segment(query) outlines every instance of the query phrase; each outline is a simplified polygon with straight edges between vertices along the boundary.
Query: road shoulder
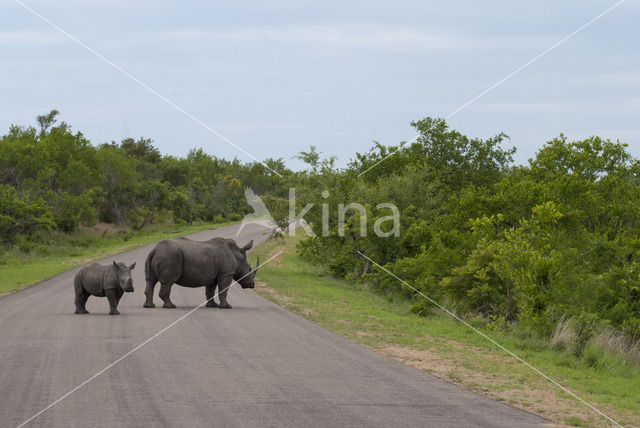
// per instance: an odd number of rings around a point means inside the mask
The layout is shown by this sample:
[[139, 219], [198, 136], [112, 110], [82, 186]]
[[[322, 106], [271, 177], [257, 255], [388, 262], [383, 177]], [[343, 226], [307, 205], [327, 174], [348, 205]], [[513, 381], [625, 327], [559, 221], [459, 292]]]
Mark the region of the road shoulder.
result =
[[[434, 317], [423, 318], [411, 313], [407, 303], [376, 295], [363, 286], [330, 277], [317, 268], [302, 260], [295, 253], [295, 238], [282, 241], [269, 241], [255, 250], [264, 258], [283, 250], [284, 254], [258, 274], [256, 288], [258, 294], [291, 311], [324, 327], [396, 360], [488, 397], [553, 420], [559, 425], [572, 426], [609, 426], [603, 418], [512, 358], [484, 343], [469, 330], [449, 319]], [[572, 364], [571, 360], [554, 362], [545, 367], [547, 360], [558, 357], [551, 349], [536, 354], [536, 350], [517, 350], [519, 354], [536, 365], [541, 364], [555, 378], [602, 411], [628, 426], [640, 426], [640, 419], [633, 409], [633, 403], [628, 405], [624, 400], [609, 404], [608, 386], [598, 384], [599, 380], [589, 372], [579, 368], [562, 366]]]

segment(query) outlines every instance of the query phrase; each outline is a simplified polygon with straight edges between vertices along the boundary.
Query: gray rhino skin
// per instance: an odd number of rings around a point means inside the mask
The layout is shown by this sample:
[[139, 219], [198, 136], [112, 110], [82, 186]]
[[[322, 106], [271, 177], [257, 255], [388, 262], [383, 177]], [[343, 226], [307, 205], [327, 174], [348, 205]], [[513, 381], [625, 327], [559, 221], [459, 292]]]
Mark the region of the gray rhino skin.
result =
[[109, 315], [120, 315], [117, 306], [124, 292], [133, 292], [134, 290], [132, 282], [131, 271], [135, 266], [135, 262], [130, 266], [114, 261], [113, 264], [106, 266], [94, 263], [81, 269], [75, 276], [74, 281], [76, 314], [87, 314], [86, 305], [87, 300], [90, 295], [101, 297], [107, 297], [110, 307]]
[[[233, 280], [238, 281], [243, 288], [254, 288], [254, 280], [255, 274], [247, 261], [246, 252], [252, 247], [253, 241], [243, 247], [239, 247], [233, 239], [215, 238], [205, 241], [193, 241], [186, 238], [177, 238], [160, 241], [149, 254], [146, 260], [145, 267], [146, 287], [145, 292], [146, 300], [143, 306], [147, 308], [154, 308], [153, 295], [155, 285], [159, 281], [161, 285], [159, 296], [164, 302], [163, 308], [176, 308], [170, 298], [171, 287], [174, 283], [188, 288], [205, 287], [206, 307], [232, 308], [227, 301], [227, 290]], [[213, 300], [217, 286], [219, 291], [219, 305]]]

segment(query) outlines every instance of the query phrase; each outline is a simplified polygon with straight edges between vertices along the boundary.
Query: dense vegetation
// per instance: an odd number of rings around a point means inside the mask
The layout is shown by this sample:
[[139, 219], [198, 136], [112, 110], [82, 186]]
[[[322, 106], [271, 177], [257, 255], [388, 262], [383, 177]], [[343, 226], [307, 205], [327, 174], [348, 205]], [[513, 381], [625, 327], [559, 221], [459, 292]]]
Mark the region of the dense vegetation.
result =
[[[57, 110], [38, 118], [39, 128], [13, 126], [0, 141], [0, 242], [5, 245], [17, 244], [26, 247], [44, 231], [53, 230], [72, 232], [81, 224], [89, 225], [98, 222], [111, 223], [136, 229], [169, 217], [175, 221], [191, 223], [195, 219], [220, 222], [227, 220], [238, 220], [251, 209], [244, 203], [244, 186], [252, 187], [258, 193], [272, 191], [278, 180], [272, 177], [272, 172], [259, 163], [243, 164], [236, 160], [228, 161], [208, 155], [201, 150], [191, 150], [186, 158], [162, 156], [149, 139], [125, 139], [119, 144], [112, 142], [95, 147], [79, 132], [72, 132], [71, 127], [63, 122], [56, 126]], [[265, 164], [284, 175], [286, 172], [282, 160], [266, 160]]]
[[[429, 303], [359, 255], [365, 254], [428, 295], [467, 317], [481, 317], [492, 329], [516, 326], [549, 338], [560, 321], [571, 320], [578, 353], [597, 328], [610, 326], [632, 338], [640, 338], [640, 163], [629, 154], [625, 144], [595, 137], [570, 143], [563, 135], [546, 143], [526, 165], [514, 166], [508, 136], [501, 134], [486, 140], [467, 137], [449, 128], [443, 119], [426, 118], [412, 124], [420, 135], [414, 143], [395, 146], [376, 145], [369, 153], [357, 154], [345, 169], [336, 169], [332, 156], [325, 159], [313, 148], [296, 156], [310, 166], [306, 171], [294, 172], [287, 168], [283, 159], [268, 159], [265, 164], [223, 160], [194, 149], [184, 158], [163, 155], [145, 138], [95, 146], [64, 122], [56, 125], [56, 111], [38, 118], [39, 128], [14, 126], [0, 140], [0, 239], [5, 248], [17, 246], [26, 251], [51, 230], [72, 233], [80, 224], [114, 223], [135, 229], [169, 218], [177, 222], [238, 220], [252, 209], [245, 203], [244, 188], [249, 188], [262, 197], [278, 224], [288, 224], [290, 188], [296, 188], [296, 214], [308, 204], [315, 204], [304, 216], [318, 236], [302, 240], [298, 249], [305, 258], [326, 265], [334, 275], [372, 283], [377, 291], [401, 294], [413, 300], [414, 311], [426, 314], [432, 310]], [[380, 237], [373, 233], [376, 222], [391, 213], [377, 204], [389, 202], [400, 208], [401, 236]], [[347, 211], [345, 233], [338, 233], [338, 203], [360, 202], [365, 208], [366, 219], [355, 209]], [[323, 237], [321, 204], [327, 204], [329, 227]], [[361, 223], [366, 227], [366, 237], [359, 234]], [[382, 228], [388, 231], [392, 222], [386, 221]]]
[[[502, 134], [486, 140], [469, 138], [448, 128], [444, 120], [427, 118], [412, 124], [420, 134], [418, 140], [410, 145], [389, 147], [377, 145], [369, 153], [359, 154], [346, 171], [337, 174], [325, 169], [317, 173], [316, 189], [330, 188], [332, 202], [360, 201], [370, 208], [367, 237], [359, 236], [357, 219], [347, 217], [348, 232], [340, 238], [335, 220], [329, 236], [308, 239], [299, 247], [303, 255], [326, 264], [335, 275], [365, 278], [379, 289], [402, 293], [414, 301], [414, 310], [423, 313], [432, 311], [432, 305], [383, 271], [374, 267], [357, 253], [365, 254], [426, 294], [465, 316], [481, 315], [496, 328], [506, 328], [515, 323], [540, 335], [550, 337], [558, 323], [571, 318], [576, 353], [581, 353], [588, 338], [604, 327], [614, 327], [637, 339], [640, 333], [640, 163], [629, 154], [625, 144], [594, 137], [571, 143], [562, 135], [546, 143], [526, 166], [514, 166], [512, 160], [513, 148], [504, 147], [509, 138]], [[389, 214], [370, 209], [380, 202], [393, 202], [400, 208], [402, 228], [400, 237], [379, 238], [372, 232], [373, 218]], [[390, 153], [395, 154], [369, 170]], [[319, 233], [317, 212], [314, 222]]]

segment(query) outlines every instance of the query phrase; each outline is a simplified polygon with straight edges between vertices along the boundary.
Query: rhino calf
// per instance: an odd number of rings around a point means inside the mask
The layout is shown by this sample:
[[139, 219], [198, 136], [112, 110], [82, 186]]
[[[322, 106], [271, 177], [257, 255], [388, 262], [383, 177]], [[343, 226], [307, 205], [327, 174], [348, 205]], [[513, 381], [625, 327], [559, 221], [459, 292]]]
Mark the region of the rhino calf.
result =
[[87, 300], [90, 295], [101, 297], [107, 297], [110, 307], [109, 315], [118, 315], [117, 306], [124, 292], [133, 292], [134, 290], [132, 282], [131, 271], [135, 266], [135, 262], [130, 266], [114, 261], [112, 265], [106, 266], [94, 263], [81, 269], [76, 275], [74, 279], [76, 314], [87, 314], [86, 305]]

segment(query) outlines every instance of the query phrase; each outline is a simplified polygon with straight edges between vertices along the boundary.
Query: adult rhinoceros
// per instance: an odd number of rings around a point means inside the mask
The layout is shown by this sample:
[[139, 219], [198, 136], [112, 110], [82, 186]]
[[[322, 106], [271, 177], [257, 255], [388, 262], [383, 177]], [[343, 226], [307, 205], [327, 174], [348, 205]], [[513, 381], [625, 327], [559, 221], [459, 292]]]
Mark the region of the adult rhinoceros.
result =
[[[143, 306], [147, 308], [154, 308], [153, 295], [155, 285], [158, 281], [162, 284], [158, 296], [164, 301], [163, 308], [176, 308], [170, 299], [171, 288], [174, 283], [186, 287], [206, 287], [207, 307], [232, 308], [227, 301], [227, 290], [233, 280], [238, 281], [243, 288], [254, 288], [254, 280], [255, 274], [247, 261], [246, 252], [252, 247], [253, 241], [240, 248], [233, 239], [215, 238], [205, 241], [195, 241], [184, 238], [163, 240], [159, 242], [147, 257], [145, 267], [146, 287], [145, 292], [146, 300]], [[218, 287], [219, 305], [213, 299], [216, 287]]]

